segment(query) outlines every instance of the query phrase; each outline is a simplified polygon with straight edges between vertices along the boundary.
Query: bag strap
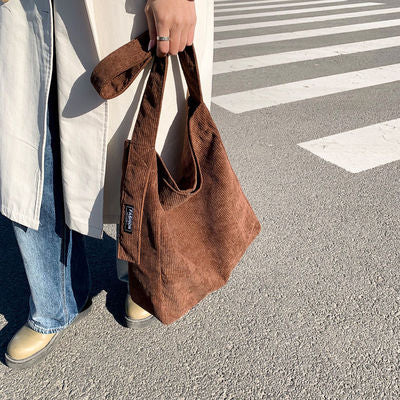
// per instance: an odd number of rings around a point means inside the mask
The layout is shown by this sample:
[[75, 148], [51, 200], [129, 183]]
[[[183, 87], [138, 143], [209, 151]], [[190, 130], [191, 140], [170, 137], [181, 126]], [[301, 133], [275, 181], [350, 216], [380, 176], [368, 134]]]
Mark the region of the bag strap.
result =
[[154, 54], [154, 59], [150, 73], [146, 85], [133, 131], [132, 144], [137, 152], [140, 153], [142, 147], [154, 149], [155, 142], [161, 111], [162, 101], [166, 78], [166, 74], [168, 67], [168, 57], [159, 57]]
[[[140, 72], [154, 58], [156, 49], [147, 50], [147, 46], [149, 41], [149, 31], [147, 30], [137, 37], [114, 51], [107, 56], [96, 65], [92, 72], [90, 80], [92, 84], [101, 97], [105, 99], [111, 99], [121, 94], [129, 87]], [[198, 103], [203, 102], [200, 79], [196, 55], [193, 44], [187, 47], [183, 51], [178, 53], [181, 64], [191, 97]]]
[[193, 44], [186, 47], [183, 52], [178, 52], [179, 57], [181, 66], [186, 80], [190, 95], [195, 101], [198, 104], [203, 103], [203, 99], [201, 87], [201, 83], [198, 65], [195, 49]]
[[[156, 140], [168, 64], [168, 55], [164, 57], [157, 57], [155, 47], [150, 51], [146, 49], [149, 39], [149, 32], [145, 31], [139, 36], [112, 52], [97, 64], [91, 75], [91, 82], [102, 98], [109, 99], [114, 98], [126, 90], [144, 67], [153, 59], [153, 64], [148, 78], [133, 132], [132, 143], [138, 153], [143, 153], [143, 147], [155, 149]], [[178, 52], [179, 59], [185, 78], [190, 96], [186, 96], [188, 101], [197, 105], [203, 102], [200, 77], [195, 49], [193, 44], [184, 48], [183, 52]]]
[[[143, 147], [154, 149], [157, 135], [166, 78], [168, 67], [168, 60], [169, 56], [159, 57], [155, 53], [153, 63], [146, 86], [138, 114], [133, 132], [132, 143], [137, 153], [140, 153]], [[190, 97], [186, 100], [197, 105], [203, 102], [200, 79], [195, 51], [193, 45], [185, 47], [184, 51], [178, 53], [180, 62], [187, 84]]]
[[137, 37], [114, 51], [107, 56], [96, 65], [92, 72], [90, 79], [92, 84], [101, 97], [105, 99], [111, 99], [123, 93], [131, 84], [140, 72], [152, 59], [152, 52], [147, 50], [149, 39], [149, 31], [147, 30]]

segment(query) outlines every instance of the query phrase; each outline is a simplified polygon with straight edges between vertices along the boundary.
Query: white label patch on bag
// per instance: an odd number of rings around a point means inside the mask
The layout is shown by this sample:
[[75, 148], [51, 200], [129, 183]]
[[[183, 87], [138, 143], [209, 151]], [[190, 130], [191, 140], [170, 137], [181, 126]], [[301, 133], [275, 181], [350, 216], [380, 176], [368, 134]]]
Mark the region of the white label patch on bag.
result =
[[134, 210], [133, 206], [126, 204], [125, 205], [124, 226], [124, 231], [130, 233], [132, 233], [133, 215]]

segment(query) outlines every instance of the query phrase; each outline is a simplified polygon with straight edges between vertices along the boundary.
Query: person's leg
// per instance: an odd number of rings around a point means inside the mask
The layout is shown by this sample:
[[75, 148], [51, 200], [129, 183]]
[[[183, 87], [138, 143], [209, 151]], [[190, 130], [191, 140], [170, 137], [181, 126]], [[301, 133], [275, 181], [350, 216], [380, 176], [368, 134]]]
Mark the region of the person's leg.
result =
[[13, 221], [13, 227], [24, 265], [30, 288], [29, 315], [26, 323], [20, 328], [9, 342], [5, 356], [6, 364], [12, 368], [26, 368], [43, 359], [66, 327], [89, 312], [91, 304], [89, 296], [91, 280], [85, 250], [84, 235], [70, 230], [65, 223], [61, 167], [55, 61], [48, 105], [44, 168], [44, 181], [39, 226], [38, 230], [33, 230]]
[[30, 328], [41, 333], [53, 333], [63, 329], [72, 322], [89, 297], [90, 283], [90, 274], [86, 257], [84, 239], [83, 235], [75, 231], [71, 231], [65, 223], [62, 184], [60, 147], [55, 62], [54, 63], [53, 78], [51, 84], [48, 106], [44, 169], [44, 182], [40, 216], [40, 223], [37, 231], [13, 222], [14, 231], [23, 261], [30, 288], [29, 315], [27, 323]]

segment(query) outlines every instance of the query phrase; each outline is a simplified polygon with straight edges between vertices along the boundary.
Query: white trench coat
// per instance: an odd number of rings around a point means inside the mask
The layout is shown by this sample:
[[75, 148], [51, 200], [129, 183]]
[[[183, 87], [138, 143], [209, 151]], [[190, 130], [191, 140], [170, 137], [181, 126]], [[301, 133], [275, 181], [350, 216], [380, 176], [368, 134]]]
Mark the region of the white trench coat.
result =
[[[115, 0], [111, 1], [89, 0], [54, 0], [54, 20], [51, 0], [10, 0], [4, 4], [0, 2], [0, 212], [10, 219], [33, 229], [38, 230], [42, 195], [47, 101], [52, 70], [54, 29], [57, 70], [61, 152], [65, 215], [66, 223], [71, 229], [95, 238], [103, 238], [103, 223], [118, 223], [122, 153], [124, 140], [131, 137], [151, 62], [138, 76], [129, 89], [116, 98], [106, 101], [101, 98], [90, 83], [91, 72], [97, 63], [111, 52], [148, 29], [144, 11], [146, 0]], [[159, 128], [155, 147], [173, 174], [175, 156], [180, 149], [184, 123], [185, 98], [187, 85], [177, 56], [170, 56]], [[194, 41], [205, 104], [211, 105], [211, 97], [213, 52], [213, 28], [214, 0], [195, 0], [197, 20]]]

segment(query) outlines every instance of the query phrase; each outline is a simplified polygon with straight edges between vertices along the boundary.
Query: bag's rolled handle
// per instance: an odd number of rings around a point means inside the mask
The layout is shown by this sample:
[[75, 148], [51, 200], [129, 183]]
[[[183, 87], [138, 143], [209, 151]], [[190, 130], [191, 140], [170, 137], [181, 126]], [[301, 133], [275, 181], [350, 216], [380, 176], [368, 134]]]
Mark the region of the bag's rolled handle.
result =
[[[101, 97], [105, 99], [110, 99], [116, 97], [128, 88], [140, 72], [152, 59], [155, 48], [147, 50], [149, 39], [149, 31], [146, 30], [136, 38], [115, 50], [98, 63], [93, 70], [90, 79], [92, 84]], [[191, 97], [198, 103], [203, 102], [197, 59], [193, 44], [185, 47], [183, 51], [178, 53], [180, 62]]]
[[97, 64], [93, 70], [90, 79], [92, 84], [101, 97], [105, 99], [110, 99], [119, 95], [128, 88], [140, 72], [152, 59], [152, 51], [147, 49], [149, 38], [149, 32], [147, 30], [134, 39], [112, 52]]

